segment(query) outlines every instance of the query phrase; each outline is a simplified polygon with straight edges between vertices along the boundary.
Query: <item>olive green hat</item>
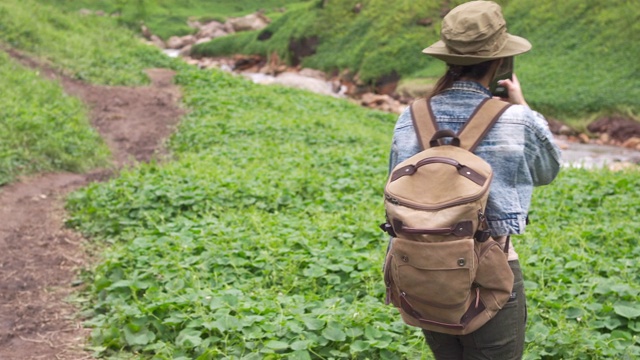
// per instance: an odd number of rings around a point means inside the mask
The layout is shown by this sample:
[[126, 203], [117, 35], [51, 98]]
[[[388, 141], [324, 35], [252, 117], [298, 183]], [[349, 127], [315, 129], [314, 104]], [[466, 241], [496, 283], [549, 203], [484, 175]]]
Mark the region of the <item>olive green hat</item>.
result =
[[471, 65], [494, 59], [512, 56], [527, 52], [531, 49], [531, 44], [524, 38], [512, 35], [507, 33], [506, 24], [499, 5], [491, 1], [471, 1], [458, 6], [450, 11], [443, 19], [441, 30], [441, 40], [426, 48], [422, 52], [450, 64], [459, 65]]

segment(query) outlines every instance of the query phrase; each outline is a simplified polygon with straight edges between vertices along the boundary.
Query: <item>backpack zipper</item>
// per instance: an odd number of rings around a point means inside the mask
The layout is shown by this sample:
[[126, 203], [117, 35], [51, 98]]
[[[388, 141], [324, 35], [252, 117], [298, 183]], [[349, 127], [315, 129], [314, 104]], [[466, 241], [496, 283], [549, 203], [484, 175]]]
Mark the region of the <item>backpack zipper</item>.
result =
[[418, 210], [439, 210], [444, 208], [456, 206], [464, 204], [478, 200], [484, 196], [488, 189], [488, 188], [478, 194], [464, 198], [454, 201], [432, 206], [419, 204], [408, 200], [401, 200], [391, 195], [385, 191], [385, 199], [391, 203], [395, 205], [399, 205], [412, 208]]

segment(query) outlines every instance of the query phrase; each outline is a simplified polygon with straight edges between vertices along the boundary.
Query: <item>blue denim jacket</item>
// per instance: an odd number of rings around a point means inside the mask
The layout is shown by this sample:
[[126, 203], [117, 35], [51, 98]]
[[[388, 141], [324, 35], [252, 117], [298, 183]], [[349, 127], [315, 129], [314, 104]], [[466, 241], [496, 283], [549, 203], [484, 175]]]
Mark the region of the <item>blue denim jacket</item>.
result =
[[[493, 237], [524, 233], [527, 216], [534, 186], [549, 184], [558, 174], [560, 166], [560, 150], [555, 144], [545, 118], [540, 114], [523, 105], [512, 105], [500, 118], [474, 152], [485, 160], [492, 166], [494, 174], [487, 205], [486, 214]], [[440, 128], [458, 131], [483, 99], [491, 96], [490, 92], [480, 84], [472, 81], [458, 81], [448, 90], [431, 98], [433, 112]], [[399, 163], [421, 151], [413, 125], [410, 111], [408, 107], [399, 117], [395, 127], [390, 157], [390, 171]]]

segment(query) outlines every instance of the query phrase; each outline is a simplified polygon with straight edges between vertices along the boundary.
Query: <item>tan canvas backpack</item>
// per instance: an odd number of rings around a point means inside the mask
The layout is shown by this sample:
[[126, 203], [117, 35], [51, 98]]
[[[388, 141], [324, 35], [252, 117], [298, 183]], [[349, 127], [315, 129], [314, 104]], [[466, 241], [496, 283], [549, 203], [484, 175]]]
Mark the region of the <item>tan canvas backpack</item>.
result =
[[[384, 275], [388, 302], [398, 308], [403, 319], [407, 324], [433, 331], [457, 335], [469, 334], [479, 328], [492, 318], [509, 299], [513, 284], [513, 274], [507, 262], [508, 241], [504, 249], [491, 238], [484, 214], [493, 172], [490, 165], [472, 152], [509, 105], [503, 101], [491, 99], [482, 102], [458, 134], [448, 130], [439, 130], [427, 99], [419, 99], [411, 105], [414, 127], [424, 150], [396, 166], [392, 171], [384, 190], [387, 223], [380, 226], [394, 238], [385, 260]], [[452, 138], [449, 144], [441, 143], [444, 138]]]

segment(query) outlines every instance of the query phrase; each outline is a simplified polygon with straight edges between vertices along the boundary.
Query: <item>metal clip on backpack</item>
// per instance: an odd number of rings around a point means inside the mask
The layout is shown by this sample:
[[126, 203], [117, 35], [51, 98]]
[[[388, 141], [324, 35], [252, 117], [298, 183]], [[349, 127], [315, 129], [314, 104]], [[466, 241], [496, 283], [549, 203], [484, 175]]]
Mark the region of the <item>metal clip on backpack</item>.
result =
[[[457, 335], [469, 334], [479, 328], [494, 316], [508, 300], [513, 287], [513, 274], [508, 264], [506, 255], [508, 244], [504, 249], [491, 238], [484, 214], [493, 172], [489, 164], [472, 152], [510, 104], [490, 98], [482, 102], [458, 134], [450, 130], [439, 130], [427, 98], [413, 102], [411, 108], [414, 125], [423, 151], [397, 165], [392, 171], [385, 187], [385, 206], [387, 223], [380, 226], [393, 237], [392, 244], [385, 260], [384, 275], [388, 301], [398, 308], [404, 321], [410, 325], [433, 331]], [[453, 138], [449, 144], [443, 144], [443, 138]]]

